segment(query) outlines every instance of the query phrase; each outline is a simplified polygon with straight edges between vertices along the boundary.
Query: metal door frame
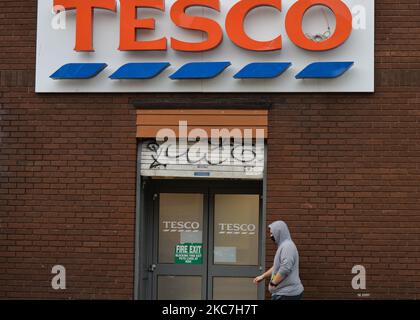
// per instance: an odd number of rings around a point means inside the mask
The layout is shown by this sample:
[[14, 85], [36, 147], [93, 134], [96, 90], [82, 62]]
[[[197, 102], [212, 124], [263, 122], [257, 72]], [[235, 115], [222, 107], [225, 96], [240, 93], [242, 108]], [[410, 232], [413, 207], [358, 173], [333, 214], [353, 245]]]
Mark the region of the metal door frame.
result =
[[[245, 180], [183, 180], [147, 179], [142, 178], [137, 187], [142, 189], [138, 193], [138, 201], [143, 200], [140, 212], [137, 217], [136, 227], [136, 268], [135, 299], [157, 299], [157, 275], [197, 275], [202, 276], [202, 299], [212, 299], [213, 274], [223, 270], [223, 276], [238, 276], [253, 277], [265, 270], [265, 203], [263, 195], [265, 190], [263, 181]], [[158, 202], [154, 195], [161, 193], [203, 193], [203, 265], [191, 266], [178, 266], [173, 264], [157, 265], [155, 272], [150, 272], [148, 268], [156, 262], [158, 247], [158, 233], [159, 227]], [[260, 194], [259, 233], [259, 266], [212, 266], [213, 256], [207, 251], [214, 245], [214, 194]], [[258, 286], [258, 299], [264, 299], [264, 282]], [[190, 270], [190, 273], [186, 274], [185, 270]], [[243, 269], [238, 274], [238, 268]], [[154, 197], [156, 201], [151, 201]]]
[[[175, 189], [171, 186], [162, 183], [161, 185], [155, 186], [153, 196], [153, 241], [151, 244], [152, 248], [152, 264], [156, 265], [156, 268], [153, 273], [152, 278], [152, 290], [151, 294], [152, 299], [157, 299], [158, 290], [157, 286], [159, 282], [157, 280], [158, 276], [172, 275], [191, 276], [201, 276], [202, 282], [201, 299], [206, 299], [206, 291], [207, 259], [208, 255], [207, 251], [208, 245], [208, 221], [207, 217], [208, 207], [208, 194], [206, 188], [200, 187], [202, 188], [186, 186], [179, 186]], [[190, 194], [194, 193], [203, 195], [203, 219], [202, 223], [203, 233], [202, 235], [203, 239], [203, 264], [199, 265], [188, 265], [166, 264], [159, 264], [158, 260], [159, 234], [159, 196], [161, 193], [182, 194], [186, 193]]]
[[[259, 221], [258, 254], [258, 262], [256, 266], [238, 265], [215, 265], [213, 260], [215, 255], [209, 253], [208, 263], [207, 284], [208, 291], [207, 294], [208, 299], [213, 300], [213, 277], [242, 277], [253, 278], [257, 275], [262, 273], [264, 263], [262, 251], [263, 250], [262, 243], [265, 233], [265, 229], [263, 226], [263, 203], [262, 190], [257, 188], [238, 187], [234, 188], [225, 187], [219, 188], [209, 188], [209, 234], [210, 234], [208, 242], [209, 248], [214, 249], [214, 234], [215, 208], [214, 210], [215, 202], [215, 195], [218, 194], [227, 195], [246, 194], [259, 195], [259, 216], [258, 223]], [[259, 300], [264, 296], [264, 285], [262, 282], [257, 289], [257, 296]]]

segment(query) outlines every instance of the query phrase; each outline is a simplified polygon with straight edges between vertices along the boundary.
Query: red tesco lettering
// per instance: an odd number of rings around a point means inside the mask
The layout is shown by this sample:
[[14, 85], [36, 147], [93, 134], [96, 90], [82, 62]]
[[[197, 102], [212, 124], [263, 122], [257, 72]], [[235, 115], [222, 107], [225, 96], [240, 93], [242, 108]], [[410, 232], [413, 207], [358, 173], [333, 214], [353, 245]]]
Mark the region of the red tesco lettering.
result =
[[[342, 0], [297, 0], [289, 9], [285, 18], [286, 33], [292, 42], [303, 49], [313, 51], [324, 51], [333, 49], [343, 44], [351, 34], [352, 28], [352, 15], [347, 5]], [[170, 17], [176, 27], [192, 30], [203, 31], [208, 38], [200, 42], [187, 42], [174, 38], [170, 38], [170, 47], [174, 50], [181, 51], [202, 52], [216, 48], [221, 42], [223, 38], [222, 27], [215, 21], [209, 18], [187, 15], [186, 10], [191, 7], [205, 7], [220, 12], [220, 0], [177, 0], [170, 9]], [[141, 29], [155, 29], [156, 20], [152, 18], [138, 19], [137, 14], [137, 8], [150, 8], [165, 11], [165, 0], [120, 0], [120, 40], [119, 51], [130, 51], [167, 50], [167, 38], [146, 41], [136, 39], [136, 30]], [[240, 0], [230, 8], [226, 16], [225, 27], [227, 35], [234, 44], [244, 49], [254, 51], [270, 51], [282, 49], [282, 37], [279, 30], [279, 36], [269, 41], [259, 41], [251, 38], [244, 29], [244, 21], [249, 12], [261, 6], [270, 7], [281, 12], [281, 0]], [[54, 0], [54, 6], [62, 6], [67, 10], [76, 10], [76, 40], [75, 51], [94, 51], [93, 44], [93, 30], [94, 10], [101, 9], [116, 12], [116, 0]], [[333, 12], [336, 18], [336, 30], [330, 38], [321, 42], [316, 42], [307, 38], [302, 29], [302, 21], [306, 11], [316, 5], [326, 6]]]

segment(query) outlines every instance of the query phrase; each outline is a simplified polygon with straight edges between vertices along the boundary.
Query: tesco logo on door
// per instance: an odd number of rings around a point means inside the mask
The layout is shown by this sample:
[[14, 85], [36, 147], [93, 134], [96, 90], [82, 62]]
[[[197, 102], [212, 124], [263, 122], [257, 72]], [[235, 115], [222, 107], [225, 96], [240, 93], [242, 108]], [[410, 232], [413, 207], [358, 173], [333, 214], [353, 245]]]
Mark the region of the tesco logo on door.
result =
[[219, 234], [236, 235], [254, 235], [256, 234], [256, 230], [257, 228], [255, 224], [251, 224], [231, 223], [219, 223]]
[[[99, 0], [38, 0], [36, 92], [312, 92], [374, 92], [374, 0]], [[60, 28], [53, 27], [60, 20], [65, 23]]]
[[[296, 45], [306, 50], [315, 51], [323, 51], [333, 49], [343, 44], [350, 35], [352, 30], [352, 15], [348, 6], [340, 0], [297, 0], [289, 9], [285, 17], [285, 26], [288, 37]], [[190, 42], [175, 38], [170, 38], [170, 48], [179, 51], [201, 52], [211, 50], [219, 46], [223, 38], [222, 26], [210, 18], [190, 15], [186, 12], [189, 7], [206, 7], [219, 12], [221, 11], [220, 0], [178, 0], [172, 4], [168, 13], [175, 27], [201, 31], [206, 34], [206, 39], [199, 42]], [[156, 22], [155, 18], [137, 18], [138, 9], [149, 8], [166, 11], [165, 0], [120, 0], [120, 9], [119, 50], [124, 51], [168, 50], [168, 37], [145, 41], [136, 39], [136, 32], [140, 29], [155, 29]], [[251, 11], [262, 6], [271, 7], [279, 11], [282, 10], [282, 0], [242, 0], [235, 3], [228, 11], [225, 21], [225, 30], [230, 40], [240, 48], [253, 51], [270, 51], [282, 49], [282, 37], [280, 33], [276, 38], [266, 41], [259, 41], [249, 36], [244, 27], [244, 20]], [[94, 51], [93, 40], [93, 23], [95, 9], [102, 9], [116, 12], [116, 0], [54, 0], [54, 7], [60, 6], [68, 10], [76, 10], [76, 34], [75, 51]], [[306, 37], [302, 29], [302, 21], [306, 11], [316, 5], [327, 6], [333, 13], [336, 20], [336, 30], [330, 38], [321, 42], [312, 41]]]
[[163, 227], [162, 231], [165, 232], [199, 232], [200, 230], [200, 224], [199, 222], [191, 221], [162, 221]]

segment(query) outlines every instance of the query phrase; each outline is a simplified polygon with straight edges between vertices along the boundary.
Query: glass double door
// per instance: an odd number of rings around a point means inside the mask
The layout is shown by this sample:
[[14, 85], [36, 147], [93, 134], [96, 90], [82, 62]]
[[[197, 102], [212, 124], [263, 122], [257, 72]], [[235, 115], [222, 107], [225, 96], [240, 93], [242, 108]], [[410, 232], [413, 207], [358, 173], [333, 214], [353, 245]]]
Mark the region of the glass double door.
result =
[[252, 282], [253, 278], [261, 272], [261, 224], [261, 198], [258, 189], [247, 189], [199, 187], [163, 187], [157, 189], [153, 195], [153, 243], [151, 272], [152, 288], [152, 299], [231, 299], [245, 300], [262, 298], [263, 289]]

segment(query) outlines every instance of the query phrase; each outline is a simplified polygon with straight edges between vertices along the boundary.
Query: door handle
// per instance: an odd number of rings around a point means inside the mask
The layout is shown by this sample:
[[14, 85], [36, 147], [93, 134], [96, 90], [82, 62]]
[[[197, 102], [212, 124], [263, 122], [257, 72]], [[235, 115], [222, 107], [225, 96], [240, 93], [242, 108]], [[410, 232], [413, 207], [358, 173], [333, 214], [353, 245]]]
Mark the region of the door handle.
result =
[[150, 272], [154, 272], [157, 266], [155, 265], [157, 264], [152, 264], [151, 266], [150, 264], [148, 271]]

